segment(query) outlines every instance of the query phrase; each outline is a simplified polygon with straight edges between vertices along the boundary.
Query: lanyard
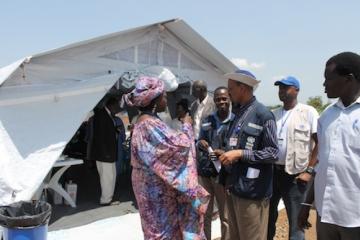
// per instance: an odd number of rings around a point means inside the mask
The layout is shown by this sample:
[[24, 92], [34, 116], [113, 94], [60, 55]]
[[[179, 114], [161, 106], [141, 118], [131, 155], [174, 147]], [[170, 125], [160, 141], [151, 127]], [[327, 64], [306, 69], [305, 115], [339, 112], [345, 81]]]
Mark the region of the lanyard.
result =
[[254, 107], [254, 105], [251, 105], [243, 114], [243, 116], [239, 117], [237, 122], [236, 123], [236, 128], [231, 131], [231, 135], [229, 136], [235, 136], [233, 135], [237, 136], [239, 134], [244, 123], [247, 119], [247, 117]]
[[293, 111], [293, 109], [289, 110], [289, 111], [286, 117], [285, 118], [284, 120], [284, 111], [285, 113], [284, 109], [282, 109], [281, 124], [280, 130], [279, 133], [279, 137], [283, 136], [282, 135], [282, 132], [285, 125], [288, 119], [292, 113]]

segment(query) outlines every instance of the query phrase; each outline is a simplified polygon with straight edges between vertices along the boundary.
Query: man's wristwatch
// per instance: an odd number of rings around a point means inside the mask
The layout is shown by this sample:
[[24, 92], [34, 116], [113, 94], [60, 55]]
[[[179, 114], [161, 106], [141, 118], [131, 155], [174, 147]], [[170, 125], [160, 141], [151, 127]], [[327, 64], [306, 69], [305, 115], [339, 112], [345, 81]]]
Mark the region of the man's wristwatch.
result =
[[308, 166], [305, 171], [307, 173], [313, 176], [315, 175], [315, 171], [314, 167], [310, 166]]

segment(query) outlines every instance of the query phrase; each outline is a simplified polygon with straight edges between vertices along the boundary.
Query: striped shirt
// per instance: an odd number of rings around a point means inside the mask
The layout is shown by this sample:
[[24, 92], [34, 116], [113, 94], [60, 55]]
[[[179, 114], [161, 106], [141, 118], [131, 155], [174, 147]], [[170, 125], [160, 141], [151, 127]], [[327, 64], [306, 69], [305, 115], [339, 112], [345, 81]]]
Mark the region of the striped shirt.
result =
[[[243, 155], [240, 161], [245, 161], [249, 163], [273, 163], [277, 160], [278, 156], [278, 152], [277, 137], [276, 135], [277, 131], [276, 127], [276, 123], [274, 119], [265, 122], [263, 126], [262, 140], [260, 146], [258, 150], [253, 150], [243, 149]], [[234, 129], [241, 129], [243, 126], [247, 116], [253, 109], [256, 101], [255, 96], [246, 104], [234, 109], [234, 114], [235, 112], [236, 117], [233, 123], [234, 123], [229, 132], [230, 134], [229, 136], [233, 135]]]

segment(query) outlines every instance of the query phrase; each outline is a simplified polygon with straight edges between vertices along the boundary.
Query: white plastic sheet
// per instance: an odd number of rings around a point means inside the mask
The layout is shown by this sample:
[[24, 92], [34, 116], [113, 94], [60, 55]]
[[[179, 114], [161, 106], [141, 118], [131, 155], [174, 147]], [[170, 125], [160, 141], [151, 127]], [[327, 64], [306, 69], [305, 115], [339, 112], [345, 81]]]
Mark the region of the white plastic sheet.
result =
[[124, 72], [133, 71], [141, 71], [153, 65], [169, 68], [179, 82], [184, 82], [203, 78], [208, 84], [210, 90], [226, 84], [223, 74], [237, 68], [184, 22], [178, 19], [174, 19], [81, 42], [23, 59], [0, 70], [0, 205], [4, 205], [21, 200], [29, 200], [53, 165], [66, 145], [82, 122], [87, 114], [105, 94]]
[[[142, 230], [141, 226], [140, 217], [138, 213], [134, 213], [116, 217], [115, 217], [102, 220], [86, 225], [69, 229], [54, 231], [48, 233], [48, 240], [72, 240], [85, 239], [89, 240], [108, 239], [116, 239], [136, 240], [140, 240], [144, 239]], [[215, 239], [219, 238], [221, 235], [219, 217], [217, 220], [212, 222], [212, 238]]]

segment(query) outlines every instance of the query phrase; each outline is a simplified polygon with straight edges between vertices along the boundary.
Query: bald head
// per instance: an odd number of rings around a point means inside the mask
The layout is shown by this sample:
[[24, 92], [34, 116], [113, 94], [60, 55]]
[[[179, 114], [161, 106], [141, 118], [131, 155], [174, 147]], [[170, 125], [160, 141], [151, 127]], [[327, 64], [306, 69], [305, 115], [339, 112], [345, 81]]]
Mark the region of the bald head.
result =
[[207, 86], [206, 82], [202, 80], [196, 80], [193, 82], [193, 86], [201, 86], [206, 88]]
[[196, 80], [193, 82], [192, 89], [192, 94], [193, 96], [201, 101], [207, 96], [207, 85], [205, 81], [201, 80]]

